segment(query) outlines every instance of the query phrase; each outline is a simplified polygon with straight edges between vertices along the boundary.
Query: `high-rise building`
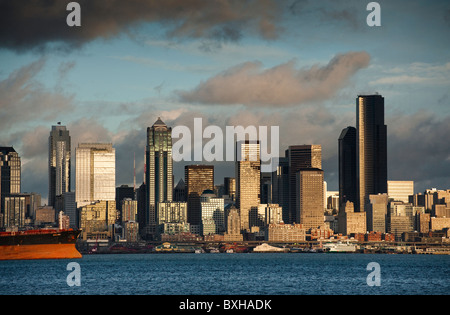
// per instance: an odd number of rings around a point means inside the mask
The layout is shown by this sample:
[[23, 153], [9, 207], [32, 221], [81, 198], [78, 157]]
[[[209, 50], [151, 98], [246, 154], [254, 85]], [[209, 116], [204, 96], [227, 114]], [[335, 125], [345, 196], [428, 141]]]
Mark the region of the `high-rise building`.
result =
[[224, 211], [224, 199], [216, 196], [213, 191], [209, 190], [205, 190], [201, 196], [201, 205], [202, 233], [203, 235], [216, 234], [222, 234], [225, 232]]
[[146, 163], [145, 180], [146, 186], [146, 204], [145, 223], [146, 232], [143, 234], [152, 235], [156, 232], [156, 226], [158, 221], [157, 214], [157, 204], [160, 202], [173, 201], [173, 170], [172, 147], [172, 128], [168, 127], [159, 117], [152, 127], [147, 128]]
[[409, 201], [409, 196], [413, 196], [414, 194], [414, 181], [387, 181], [387, 185], [389, 198], [393, 199], [395, 201], [403, 201], [404, 203], [408, 203]]
[[365, 211], [365, 205], [369, 203], [369, 194], [387, 193], [387, 128], [384, 122], [384, 98], [380, 95], [376, 94], [374, 95], [359, 95], [356, 100], [357, 113], [356, 122], [357, 122], [356, 131], [357, 172], [356, 174], [358, 179], [356, 207], [360, 211]]
[[356, 203], [357, 191], [356, 162], [356, 128], [350, 126], [342, 130], [341, 134], [338, 140], [339, 177], [339, 206], [344, 206], [347, 201]]
[[240, 212], [241, 225], [241, 229], [249, 231], [251, 229], [249, 218], [251, 211], [257, 211], [257, 208], [260, 203], [260, 178], [261, 174], [260, 169], [260, 146], [259, 141], [244, 140], [236, 142], [236, 157], [235, 161], [236, 183], [236, 204]]
[[[288, 160], [289, 166], [289, 223], [299, 223], [299, 218], [297, 218], [297, 209], [296, 205], [297, 199], [297, 194], [299, 190], [296, 184], [296, 179], [297, 173], [300, 169], [309, 168], [313, 168], [322, 169], [322, 160], [321, 145], [297, 145], [291, 146], [286, 150], [286, 156]], [[320, 190], [323, 191], [323, 186]]]
[[323, 190], [324, 174], [323, 170], [315, 168], [306, 168], [304, 169], [300, 169], [297, 173], [297, 177], [296, 186], [298, 190], [296, 205], [297, 210], [296, 217], [306, 230], [318, 227], [324, 225], [324, 205]]
[[68, 131], [65, 126], [57, 125], [58, 126], [53, 126], [48, 139], [49, 151], [48, 167], [49, 179], [48, 202], [49, 206], [55, 206], [55, 200], [56, 196], [59, 196], [66, 192], [70, 192], [71, 186], [71, 138]]
[[230, 200], [235, 201], [236, 191], [236, 181], [234, 177], [225, 177], [224, 180], [224, 195], [228, 195]]
[[186, 194], [188, 210], [188, 222], [193, 226], [200, 226], [202, 222], [201, 195], [206, 190], [214, 190], [214, 165], [185, 165], [185, 180]]
[[283, 222], [289, 222], [289, 160], [285, 157], [280, 157], [278, 165], [276, 171], [272, 173], [272, 202], [279, 205], [282, 209]]
[[21, 160], [18, 154], [13, 147], [0, 147], [0, 193], [1, 209], [1, 213], [4, 213], [4, 205], [2, 199], [7, 195], [12, 194], [16, 194], [20, 193], [21, 187]]
[[386, 221], [388, 201], [388, 194], [379, 194], [377, 195], [369, 195], [370, 203], [367, 205], [366, 210], [367, 230], [370, 231], [385, 233], [386, 231]]
[[115, 150], [110, 143], [80, 143], [76, 149], [76, 190], [75, 195], [77, 207], [80, 207], [89, 204], [94, 201], [115, 201]]

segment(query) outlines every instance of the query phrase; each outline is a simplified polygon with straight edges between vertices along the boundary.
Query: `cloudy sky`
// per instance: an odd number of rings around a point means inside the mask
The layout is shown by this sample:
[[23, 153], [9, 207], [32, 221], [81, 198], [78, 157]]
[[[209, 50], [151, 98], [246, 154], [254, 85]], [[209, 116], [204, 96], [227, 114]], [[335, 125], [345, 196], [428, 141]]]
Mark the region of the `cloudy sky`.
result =
[[[182, 0], [77, 1], [81, 8], [81, 27], [69, 27], [66, 23], [68, 1], [46, 0], [16, 1], [0, 0], [0, 145], [14, 146], [22, 158], [22, 192], [39, 192], [46, 200], [48, 185], [48, 137], [51, 127], [60, 121], [71, 131], [73, 156], [78, 142], [112, 142], [116, 150], [116, 185], [133, 184], [133, 154], [136, 154], [137, 183], [142, 182], [143, 164], [147, 128], [160, 116], [169, 126], [192, 126], [194, 118], [203, 118], [203, 126], [280, 126], [280, 152], [295, 144], [322, 144], [323, 167], [329, 190], [337, 190], [337, 140], [342, 129], [355, 124], [356, 95], [377, 92], [385, 97], [385, 116], [388, 132], [388, 179], [393, 180], [414, 180], [416, 193], [432, 187], [440, 189], [450, 188], [450, 29], [450, 3], [446, 1], [378, 1], [381, 8], [381, 27], [369, 27], [366, 22], [368, 1], [258, 0]], [[216, 183], [221, 183], [224, 176], [235, 176], [233, 163], [216, 163]], [[175, 182], [182, 178], [185, 162], [175, 164]]]

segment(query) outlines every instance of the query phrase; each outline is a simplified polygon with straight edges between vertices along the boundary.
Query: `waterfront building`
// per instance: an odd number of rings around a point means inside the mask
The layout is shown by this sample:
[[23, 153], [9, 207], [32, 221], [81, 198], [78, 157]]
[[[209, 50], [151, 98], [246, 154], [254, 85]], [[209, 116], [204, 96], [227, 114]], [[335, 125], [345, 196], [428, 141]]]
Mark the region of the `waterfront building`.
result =
[[250, 231], [251, 227], [250, 222], [250, 211], [257, 211], [258, 204], [260, 204], [260, 178], [261, 174], [260, 169], [260, 146], [259, 141], [254, 141], [246, 140], [236, 142], [236, 165], [235, 169], [236, 175], [236, 205], [240, 211], [241, 227], [242, 231]]
[[161, 202], [171, 202], [173, 197], [173, 170], [172, 147], [172, 128], [168, 127], [159, 117], [152, 127], [147, 127], [146, 162], [145, 177], [146, 203], [144, 223], [142, 233], [144, 237], [150, 239], [155, 236], [158, 219], [157, 216], [157, 204]]
[[68, 131], [65, 126], [61, 126], [59, 122], [57, 126], [52, 126], [48, 140], [48, 176], [49, 180], [48, 197], [48, 204], [51, 206], [55, 206], [55, 197], [71, 191], [71, 138]]
[[111, 200], [106, 200], [94, 201], [79, 208], [79, 226], [82, 231], [81, 236], [83, 240], [89, 239], [104, 238], [102, 234], [110, 238], [113, 236], [113, 226], [116, 220], [116, 215], [117, 217], [115, 199]]
[[374, 95], [359, 95], [356, 100], [357, 114], [356, 120], [357, 124], [356, 129], [356, 146], [357, 160], [356, 158], [357, 168], [356, 177], [358, 181], [357, 188], [356, 211], [365, 211], [365, 205], [369, 203], [369, 194], [387, 193], [387, 128], [384, 122], [384, 98], [380, 95], [376, 94]]
[[354, 203], [347, 201], [344, 207], [340, 211], [338, 216], [339, 232], [345, 235], [355, 234], [360, 233], [364, 234], [367, 231], [366, 226], [366, 212], [354, 212]]
[[159, 202], [157, 206], [158, 208], [158, 225], [169, 223], [177, 223], [184, 224], [188, 223], [187, 217], [188, 215], [188, 208], [186, 202], [177, 202], [173, 201], [171, 202], [165, 201], [167, 202]]
[[302, 242], [306, 240], [306, 228], [301, 224], [294, 224], [274, 223], [269, 225], [266, 231], [266, 240], [270, 242]]

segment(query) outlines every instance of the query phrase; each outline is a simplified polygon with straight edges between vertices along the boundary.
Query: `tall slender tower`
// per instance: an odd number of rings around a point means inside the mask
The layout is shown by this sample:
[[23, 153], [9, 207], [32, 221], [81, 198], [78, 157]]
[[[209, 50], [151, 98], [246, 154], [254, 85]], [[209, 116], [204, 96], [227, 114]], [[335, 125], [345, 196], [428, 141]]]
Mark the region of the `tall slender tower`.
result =
[[71, 186], [71, 138], [68, 131], [65, 126], [61, 126], [59, 122], [57, 126], [52, 126], [52, 130], [50, 132], [49, 141], [49, 159], [48, 161], [49, 177], [48, 204], [54, 206], [56, 197], [66, 192], [70, 192]]
[[260, 179], [261, 175], [260, 166], [260, 146], [259, 141], [255, 141], [246, 140], [236, 142], [236, 166], [235, 170], [236, 174], [236, 203], [240, 211], [241, 227], [242, 230], [250, 230], [250, 211], [257, 211], [257, 208], [260, 202]]
[[338, 140], [338, 149], [339, 171], [339, 209], [343, 209], [343, 208], [347, 201], [353, 202], [355, 205], [357, 197], [357, 187], [356, 164], [356, 128], [350, 126], [342, 130], [341, 134]]
[[145, 234], [152, 234], [156, 233], [157, 216], [157, 203], [167, 201], [172, 201], [173, 195], [173, 171], [172, 148], [172, 138], [171, 136], [172, 128], [168, 127], [159, 117], [152, 127], [147, 128], [146, 163], [145, 177], [146, 187], [146, 215], [145, 222], [147, 226]]
[[290, 146], [286, 151], [286, 157], [288, 158], [289, 168], [289, 219], [290, 223], [299, 223], [299, 219], [301, 219], [297, 217], [297, 211], [296, 207], [297, 199], [297, 195], [299, 191], [299, 187], [297, 187], [296, 174], [300, 169], [307, 168], [313, 168], [322, 169], [322, 160], [321, 145], [296, 145], [294, 146]]
[[359, 95], [356, 100], [357, 116], [356, 153], [357, 151], [357, 175], [358, 181], [356, 207], [360, 211], [365, 211], [365, 205], [369, 203], [369, 194], [387, 193], [387, 127], [384, 122], [384, 98], [380, 95], [376, 94], [374, 95]]

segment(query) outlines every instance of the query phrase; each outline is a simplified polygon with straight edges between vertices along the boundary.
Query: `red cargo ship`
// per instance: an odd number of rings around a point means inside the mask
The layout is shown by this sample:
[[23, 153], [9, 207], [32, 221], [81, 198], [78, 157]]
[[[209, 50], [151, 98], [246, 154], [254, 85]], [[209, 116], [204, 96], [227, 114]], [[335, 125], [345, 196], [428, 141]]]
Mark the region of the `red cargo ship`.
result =
[[81, 231], [69, 229], [67, 230], [56, 230], [58, 229], [48, 230], [43, 229], [41, 230], [33, 230], [14, 232], [0, 232], [0, 260], [50, 259], [64, 259], [81, 258], [82, 256], [75, 247], [76, 241]]

